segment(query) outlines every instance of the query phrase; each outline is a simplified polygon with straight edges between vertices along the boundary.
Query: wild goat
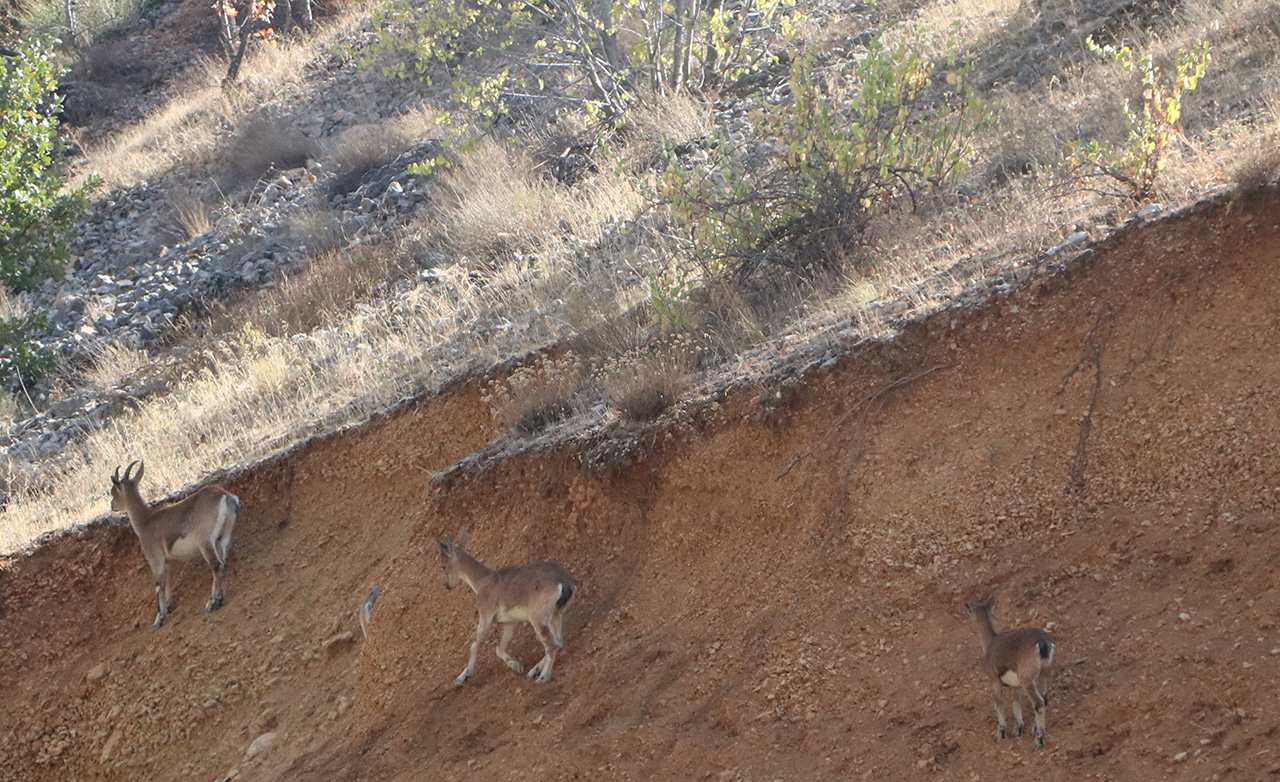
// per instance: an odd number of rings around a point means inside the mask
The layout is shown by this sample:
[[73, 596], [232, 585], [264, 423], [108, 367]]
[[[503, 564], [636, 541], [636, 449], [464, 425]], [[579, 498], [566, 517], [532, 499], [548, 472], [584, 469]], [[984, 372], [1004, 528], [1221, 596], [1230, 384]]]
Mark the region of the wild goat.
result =
[[466, 667], [456, 679], [455, 684], [465, 683], [474, 672], [478, 648], [493, 623], [504, 624], [496, 655], [517, 674], [524, 672], [524, 665], [506, 652], [518, 622], [529, 622], [544, 649], [544, 656], [526, 675], [540, 683], [549, 682], [558, 651], [563, 647], [562, 627], [565, 609], [577, 591], [574, 581], [561, 564], [546, 561], [491, 570], [466, 551], [470, 530], [463, 529], [455, 542], [452, 535], [438, 539], [440, 563], [445, 574], [444, 585], [451, 590], [463, 581], [473, 590], [478, 614], [478, 626]]
[[[206, 487], [177, 502], [148, 507], [138, 488], [145, 466], [140, 460], [129, 463], [122, 478], [118, 466], [112, 478], [111, 507], [113, 512], [126, 512], [155, 580], [159, 610], [151, 629], [159, 629], [176, 604], [172, 597], [172, 572], [168, 561], [202, 557], [212, 570], [213, 586], [205, 611], [211, 612], [222, 607], [225, 601], [224, 582], [232, 533], [240, 514], [240, 499], [219, 487]], [[136, 464], [137, 474], [131, 474]]]
[[[1021, 688], [1033, 705], [1035, 713], [1035, 748], [1043, 748], [1046, 734], [1045, 710], [1050, 694], [1050, 679], [1056, 646], [1052, 636], [1045, 630], [1032, 627], [996, 632], [992, 611], [994, 601], [980, 597], [966, 604], [969, 614], [976, 619], [984, 645], [984, 668], [992, 680], [992, 695], [998, 719], [997, 739], [1001, 741], [1009, 735], [1003, 707], [1007, 688]], [[1013, 710], [1015, 722], [1014, 738], [1021, 736], [1024, 730], [1021, 696], [1014, 693]]]

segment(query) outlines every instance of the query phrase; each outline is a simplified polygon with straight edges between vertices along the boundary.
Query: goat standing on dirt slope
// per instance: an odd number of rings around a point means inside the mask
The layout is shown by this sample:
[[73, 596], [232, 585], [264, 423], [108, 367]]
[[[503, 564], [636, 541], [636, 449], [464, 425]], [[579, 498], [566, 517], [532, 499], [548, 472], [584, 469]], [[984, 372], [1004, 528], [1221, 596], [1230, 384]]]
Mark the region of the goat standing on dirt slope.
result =
[[444, 586], [451, 590], [463, 581], [474, 591], [478, 617], [476, 637], [471, 646], [469, 660], [464, 670], [455, 680], [455, 684], [465, 683], [474, 672], [478, 648], [493, 623], [504, 624], [503, 632], [497, 648], [497, 656], [517, 674], [524, 672], [524, 665], [506, 652], [517, 623], [529, 621], [544, 649], [544, 656], [526, 675], [543, 684], [550, 680], [556, 657], [563, 645], [562, 628], [565, 609], [576, 592], [574, 581], [566, 570], [558, 563], [546, 561], [491, 570], [465, 551], [470, 530], [463, 529], [455, 543], [452, 535], [438, 539], [441, 566], [445, 573]]
[[[969, 613], [976, 619], [985, 649], [984, 668], [992, 680], [992, 694], [998, 720], [997, 740], [1001, 740], [1009, 736], [1003, 708], [1007, 688], [1020, 688], [1032, 702], [1035, 712], [1035, 748], [1043, 748], [1045, 739], [1045, 708], [1049, 699], [1050, 679], [1056, 646], [1052, 637], [1047, 631], [1037, 628], [1026, 628], [997, 632], [994, 625], [992, 600], [981, 597], [965, 605]], [[1013, 703], [1015, 725], [1014, 738], [1021, 736], [1024, 730], [1021, 696], [1014, 694]]]
[[[149, 507], [140, 494], [138, 483], [143, 476], [144, 466], [141, 461], [130, 462], [122, 478], [118, 466], [112, 478], [111, 507], [113, 512], [126, 512], [155, 580], [159, 610], [151, 629], [161, 628], [168, 614], [177, 606], [172, 597], [172, 570], [169, 565], [170, 560], [189, 559], [202, 556], [211, 569], [213, 576], [212, 592], [205, 608], [206, 612], [217, 610], [224, 605], [224, 582], [232, 533], [240, 514], [240, 499], [219, 487], [206, 487], [177, 502]], [[131, 474], [135, 464], [138, 468], [136, 475]]]

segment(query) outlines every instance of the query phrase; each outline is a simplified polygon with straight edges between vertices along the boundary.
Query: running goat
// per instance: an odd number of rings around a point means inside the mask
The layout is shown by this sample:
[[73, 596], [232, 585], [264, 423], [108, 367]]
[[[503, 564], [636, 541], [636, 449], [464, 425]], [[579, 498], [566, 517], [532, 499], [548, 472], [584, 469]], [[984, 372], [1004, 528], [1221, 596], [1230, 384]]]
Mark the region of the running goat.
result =
[[576, 593], [575, 582], [560, 564], [548, 561], [491, 569], [482, 564], [466, 550], [470, 529], [463, 529], [455, 542], [452, 535], [438, 539], [440, 563], [445, 575], [444, 584], [449, 590], [464, 582], [473, 590], [478, 614], [478, 626], [466, 667], [456, 679], [455, 684], [465, 683], [474, 672], [478, 647], [494, 622], [504, 625], [496, 655], [517, 674], [524, 672], [524, 665], [506, 652], [518, 623], [529, 621], [544, 649], [544, 656], [526, 675], [540, 683], [549, 682], [558, 651], [563, 647], [562, 627], [565, 609]]
[[[1044, 747], [1046, 728], [1045, 708], [1049, 700], [1050, 680], [1056, 646], [1052, 636], [1047, 631], [1037, 628], [1025, 628], [996, 632], [993, 616], [993, 600], [980, 597], [966, 604], [969, 613], [977, 621], [985, 651], [983, 667], [992, 680], [992, 695], [998, 720], [997, 740], [1001, 740], [1009, 736], [1003, 705], [1007, 688], [1021, 688], [1033, 705], [1035, 713], [1035, 748]], [[1015, 738], [1022, 735], [1025, 727], [1023, 717], [1021, 695], [1013, 693], [1014, 732], [1010, 735]]]
[[112, 477], [111, 506], [112, 512], [126, 512], [154, 578], [159, 609], [151, 629], [159, 629], [176, 606], [172, 596], [172, 570], [169, 561], [202, 557], [211, 569], [213, 577], [212, 593], [205, 607], [206, 613], [220, 609], [225, 602], [224, 581], [228, 563], [228, 551], [234, 527], [240, 515], [240, 499], [219, 487], [205, 487], [178, 502], [148, 506], [138, 488], [145, 466], [140, 460], [129, 463], [122, 478], [118, 466]]

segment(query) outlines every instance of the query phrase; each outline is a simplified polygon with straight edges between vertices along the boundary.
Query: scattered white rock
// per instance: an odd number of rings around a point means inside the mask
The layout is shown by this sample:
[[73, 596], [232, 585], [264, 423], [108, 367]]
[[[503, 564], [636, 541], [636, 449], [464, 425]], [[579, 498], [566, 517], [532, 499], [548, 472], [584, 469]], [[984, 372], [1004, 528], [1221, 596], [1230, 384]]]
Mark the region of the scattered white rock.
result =
[[252, 759], [269, 751], [273, 746], [278, 735], [274, 732], [268, 732], [255, 739], [249, 746], [245, 753], [246, 759]]

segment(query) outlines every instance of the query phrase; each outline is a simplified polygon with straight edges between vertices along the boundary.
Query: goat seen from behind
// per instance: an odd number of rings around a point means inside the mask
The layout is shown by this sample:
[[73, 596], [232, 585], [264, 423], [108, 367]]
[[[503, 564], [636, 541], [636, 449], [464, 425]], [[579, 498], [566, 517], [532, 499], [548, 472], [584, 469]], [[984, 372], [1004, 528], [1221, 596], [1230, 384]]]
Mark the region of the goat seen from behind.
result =
[[[1046, 728], [1045, 709], [1049, 699], [1050, 681], [1056, 646], [1052, 636], [1045, 630], [1032, 627], [996, 632], [993, 615], [993, 601], [982, 597], [966, 604], [969, 613], [977, 622], [985, 650], [983, 667], [991, 679], [992, 695], [998, 720], [997, 739], [1003, 739], [1010, 735], [1005, 718], [1004, 702], [1009, 691], [1018, 688], [1026, 695], [1033, 705], [1035, 716], [1035, 748], [1044, 747]], [[1012, 700], [1015, 725], [1012, 737], [1020, 737], [1024, 730], [1021, 696], [1015, 692]]]
[[471, 645], [468, 663], [454, 683], [463, 684], [474, 672], [479, 645], [494, 623], [503, 624], [503, 632], [497, 648], [497, 656], [516, 673], [524, 672], [524, 665], [509, 654], [506, 649], [519, 622], [529, 622], [544, 649], [544, 656], [526, 675], [540, 683], [549, 682], [558, 652], [563, 646], [562, 628], [565, 610], [576, 592], [575, 582], [560, 564], [548, 561], [491, 569], [482, 564], [465, 549], [470, 531], [463, 529], [455, 542], [452, 535], [438, 539], [440, 563], [445, 575], [444, 586], [451, 589], [464, 582], [473, 590], [478, 614], [476, 637]]
[[159, 609], [151, 629], [159, 629], [176, 606], [172, 596], [172, 571], [169, 561], [202, 557], [211, 569], [213, 577], [212, 592], [204, 610], [211, 612], [222, 607], [225, 601], [224, 583], [232, 532], [240, 514], [240, 502], [236, 496], [217, 486], [205, 487], [178, 502], [148, 506], [137, 487], [146, 466], [140, 460], [129, 464], [122, 478], [118, 466], [112, 478], [111, 507], [113, 512], [126, 512], [154, 578]]

